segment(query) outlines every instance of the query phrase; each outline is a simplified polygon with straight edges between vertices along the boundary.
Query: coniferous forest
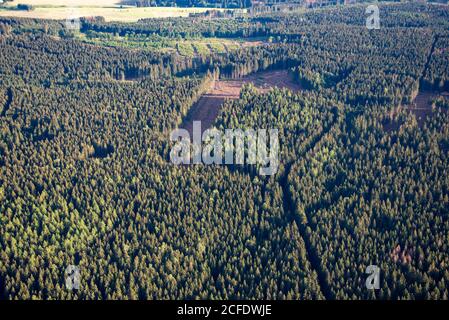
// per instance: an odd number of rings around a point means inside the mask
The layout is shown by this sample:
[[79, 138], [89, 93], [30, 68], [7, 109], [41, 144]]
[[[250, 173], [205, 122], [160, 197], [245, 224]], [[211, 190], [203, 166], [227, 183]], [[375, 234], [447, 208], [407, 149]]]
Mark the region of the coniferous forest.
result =
[[[203, 19], [196, 17], [143, 19], [135, 23], [109, 22], [100, 17], [81, 18], [79, 30], [68, 30], [64, 21], [0, 17], [0, 299], [404, 299], [449, 299], [449, 6], [419, 3], [380, 3], [380, 29], [367, 29], [365, 5], [340, 6], [290, 13], [283, 12], [229, 18]], [[181, 126], [213, 84], [231, 81], [245, 82], [236, 99], [224, 99], [212, 126], [218, 129], [275, 128], [279, 130], [279, 168], [274, 175], [262, 176], [253, 165], [176, 165], [170, 162], [170, 131]], [[261, 91], [248, 77], [283, 70], [287, 79], [299, 89], [295, 90], [274, 84]], [[78, 290], [67, 290], [65, 270], [70, 264], [79, 267], [81, 283]], [[376, 265], [381, 271], [380, 286], [376, 291], [365, 288], [367, 266]]]

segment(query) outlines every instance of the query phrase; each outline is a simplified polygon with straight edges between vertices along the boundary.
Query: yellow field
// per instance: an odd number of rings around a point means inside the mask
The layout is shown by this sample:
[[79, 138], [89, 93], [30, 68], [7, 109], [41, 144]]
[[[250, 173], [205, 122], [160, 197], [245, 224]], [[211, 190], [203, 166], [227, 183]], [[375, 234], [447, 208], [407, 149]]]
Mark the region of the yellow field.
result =
[[20, 3], [25, 4], [29, 4], [35, 6], [41, 6], [45, 5], [52, 6], [91, 6], [104, 7], [118, 5], [124, 1], [118, 0], [73, 0], [25, 0], [15, 0], [7, 3], [13, 6], [15, 6]]
[[78, 17], [103, 16], [108, 21], [134, 22], [143, 18], [157, 18], [172, 17], [187, 16], [191, 13], [198, 12], [203, 12], [211, 9], [203, 8], [187, 8], [165, 7], [153, 7], [141, 8], [125, 6], [121, 9], [119, 5], [123, 1], [117, 0], [52, 0], [15, 0], [12, 2], [8, 2], [6, 7], [15, 7], [18, 3], [34, 5], [34, 10], [30, 11], [24, 11], [0, 9], [0, 16], [37, 18], [48, 19], [64, 19]]

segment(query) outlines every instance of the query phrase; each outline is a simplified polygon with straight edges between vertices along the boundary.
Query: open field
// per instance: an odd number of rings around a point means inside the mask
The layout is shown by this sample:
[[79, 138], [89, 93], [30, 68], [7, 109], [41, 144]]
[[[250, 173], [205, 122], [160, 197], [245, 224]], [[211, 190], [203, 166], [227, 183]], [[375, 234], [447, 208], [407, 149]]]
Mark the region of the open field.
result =
[[119, 5], [124, 2], [121, 0], [53, 0], [14, 0], [7, 3], [8, 5], [15, 6], [20, 3], [25, 4], [23, 3], [29, 4], [35, 6], [91, 6], [105, 7], [110, 6]]
[[[7, 3], [5, 8], [0, 8], [0, 16], [33, 18], [52, 19], [60, 20], [74, 17], [103, 16], [106, 21], [134, 22], [144, 18], [158, 18], [187, 16], [191, 13], [208, 11], [208, 8], [187, 8], [165, 7], [151, 7], [141, 8], [125, 6], [121, 9], [119, 0], [101, 0], [97, 1], [87, 0], [75, 0], [77, 1], [62, 0], [54, 1], [53, 3], [49, 0], [16, 0], [13, 2]], [[30, 11], [20, 10], [13, 10], [18, 3], [34, 5], [34, 9]]]

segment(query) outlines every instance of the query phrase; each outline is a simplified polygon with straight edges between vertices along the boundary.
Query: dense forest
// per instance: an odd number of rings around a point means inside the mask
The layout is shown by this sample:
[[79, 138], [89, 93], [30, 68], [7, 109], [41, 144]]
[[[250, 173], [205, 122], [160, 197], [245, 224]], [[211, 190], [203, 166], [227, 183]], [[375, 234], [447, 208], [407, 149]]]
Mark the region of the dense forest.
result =
[[[191, 18], [144, 19], [136, 23], [112, 23], [100, 18], [82, 20], [80, 34], [65, 31], [64, 21], [0, 18], [0, 299], [449, 299], [449, 291], [449, 41], [449, 10], [448, 6], [406, 3], [381, 5], [381, 30], [367, 30], [363, 6], [340, 7], [292, 14], [279, 13], [250, 18], [198, 20]], [[274, 88], [263, 94], [252, 84], [244, 85], [238, 99], [225, 101], [213, 126], [217, 128], [279, 128], [281, 169], [273, 176], [260, 176], [252, 165], [173, 165], [169, 160], [171, 131], [180, 124], [213, 80], [237, 79], [266, 70], [288, 70], [288, 75], [302, 90]], [[93, 33], [143, 41], [148, 37], [162, 41], [191, 41], [211, 38], [257, 40], [257, 44], [230, 51], [187, 55], [158, 49], [139, 49], [107, 43], [86, 43], [84, 38]], [[66, 290], [64, 269], [69, 265], [78, 265], [81, 273], [80, 290]], [[381, 270], [381, 289], [367, 291], [365, 268], [376, 264]], [[411, 107], [427, 94], [433, 97], [426, 106]]]
[[163, 6], [176, 7], [207, 7], [230, 8], [246, 8], [251, 6], [251, 0], [131, 0], [127, 3], [133, 4], [139, 7]]

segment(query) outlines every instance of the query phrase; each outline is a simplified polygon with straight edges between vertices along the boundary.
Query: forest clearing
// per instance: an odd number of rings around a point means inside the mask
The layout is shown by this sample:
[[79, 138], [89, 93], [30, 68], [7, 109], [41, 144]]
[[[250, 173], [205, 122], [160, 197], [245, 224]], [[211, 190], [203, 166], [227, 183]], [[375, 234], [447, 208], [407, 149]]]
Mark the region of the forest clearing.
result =
[[300, 85], [295, 82], [289, 75], [287, 70], [271, 70], [267, 71], [260, 71], [238, 79], [228, 79], [216, 80], [212, 82], [210, 90], [201, 96], [197, 103], [192, 106], [188, 115], [181, 126], [186, 129], [192, 134], [192, 129], [193, 121], [201, 121], [202, 127], [202, 133], [211, 126], [219, 114], [221, 105], [224, 103], [225, 99], [238, 99], [242, 88], [246, 84], [252, 83], [260, 93], [266, 93], [274, 87], [282, 88], [286, 88], [294, 92], [301, 89]]

